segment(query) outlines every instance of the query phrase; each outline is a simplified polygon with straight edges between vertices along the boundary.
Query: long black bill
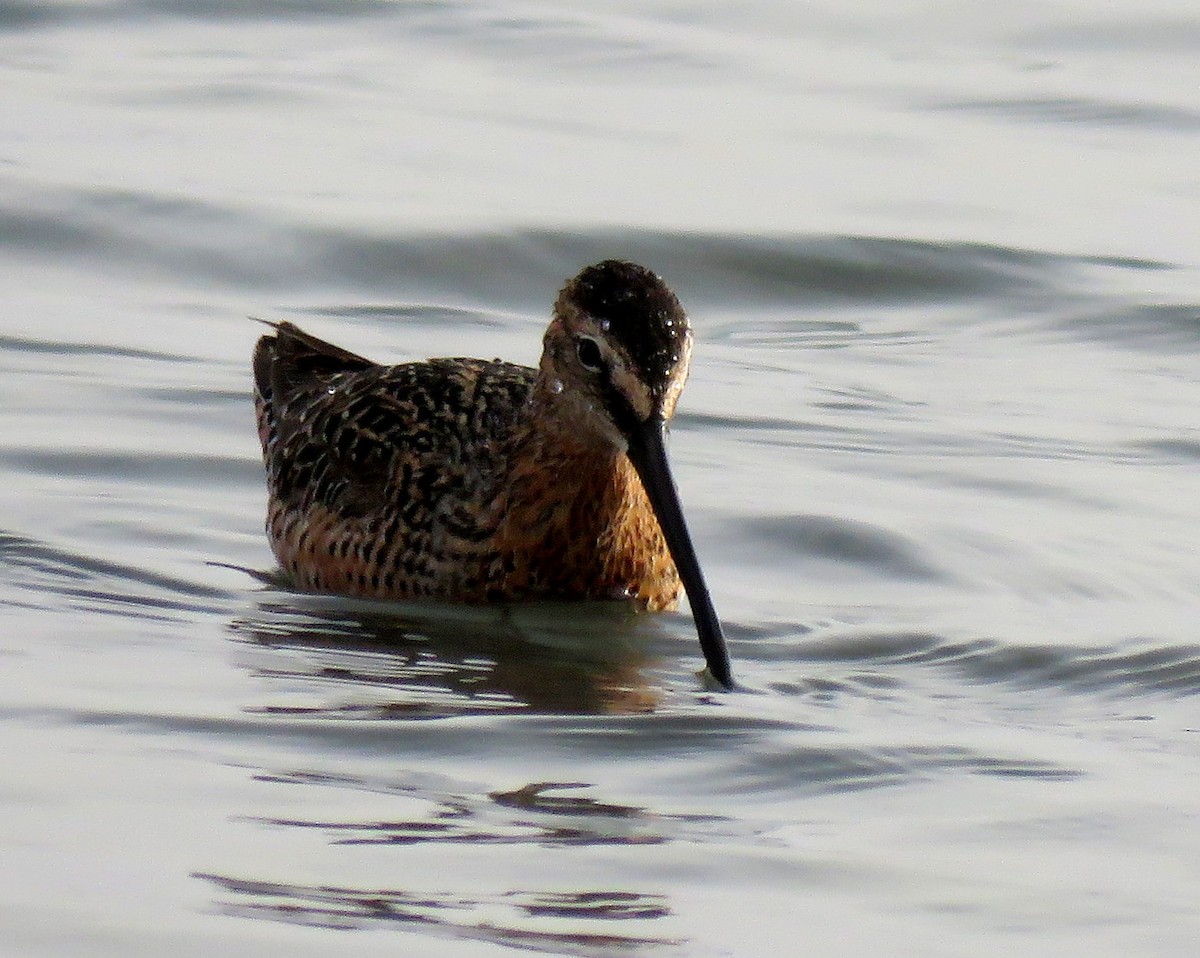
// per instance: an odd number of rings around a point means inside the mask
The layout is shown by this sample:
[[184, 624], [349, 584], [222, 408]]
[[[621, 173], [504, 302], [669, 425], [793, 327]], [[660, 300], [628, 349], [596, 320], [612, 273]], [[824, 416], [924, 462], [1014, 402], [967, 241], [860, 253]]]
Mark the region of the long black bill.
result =
[[628, 437], [628, 455], [640, 478], [654, 510], [688, 597], [697, 629], [701, 647], [710, 673], [725, 688], [732, 688], [730, 661], [721, 627], [714, 608], [686, 525], [675, 485], [668, 464], [664, 443], [666, 424], [662, 418], [654, 417], [635, 428]]

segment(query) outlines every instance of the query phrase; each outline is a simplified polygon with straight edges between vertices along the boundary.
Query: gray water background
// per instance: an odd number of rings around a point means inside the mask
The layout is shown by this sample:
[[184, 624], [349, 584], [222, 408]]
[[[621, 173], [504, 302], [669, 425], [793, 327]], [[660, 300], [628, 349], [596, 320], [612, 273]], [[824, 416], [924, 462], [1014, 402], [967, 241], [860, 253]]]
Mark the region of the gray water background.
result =
[[[102, 0], [0, 4], [0, 955], [494, 955], [1187, 956], [1200, 949], [1200, 479], [1200, 19], [1190, 2], [704, 4]], [[636, 259], [665, 275], [691, 312], [698, 344], [671, 447], [676, 475], [743, 691], [706, 693], [690, 618], [566, 607], [475, 611], [310, 598], [263, 585], [244, 570], [268, 570], [263, 482], [249, 397], [250, 315], [291, 320], [381, 361], [468, 354], [533, 363], [556, 288], [582, 265], [610, 255]]]

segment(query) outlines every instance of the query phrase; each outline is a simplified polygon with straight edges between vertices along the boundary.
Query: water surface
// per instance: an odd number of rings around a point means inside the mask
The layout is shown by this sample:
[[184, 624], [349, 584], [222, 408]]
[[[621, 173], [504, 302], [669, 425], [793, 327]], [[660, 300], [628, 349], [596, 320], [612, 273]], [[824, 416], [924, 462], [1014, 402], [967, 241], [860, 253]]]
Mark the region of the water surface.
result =
[[[13, 955], [395, 954], [738, 955], [1183, 955], [1200, 939], [1198, 552], [1200, 337], [1195, 15], [1187, 4], [952, 7], [757, 3], [717, 13], [678, 4], [290, 3], [144, 2], [0, 4], [0, 277], [0, 755], [0, 943]], [[697, 329], [693, 374], [672, 434], [673, 464], [742, 688], [731, 696], [704, 690], [690, 618], [568, 606], [475, 610], [305, 597], [265, 583], [264, 486], [249, 397], [250, 315], [289, 320], [381, 361], [465, 353], [533, 363], [555, 291], [584, 264], [610, 255], [646, 262], [675, 286]]]

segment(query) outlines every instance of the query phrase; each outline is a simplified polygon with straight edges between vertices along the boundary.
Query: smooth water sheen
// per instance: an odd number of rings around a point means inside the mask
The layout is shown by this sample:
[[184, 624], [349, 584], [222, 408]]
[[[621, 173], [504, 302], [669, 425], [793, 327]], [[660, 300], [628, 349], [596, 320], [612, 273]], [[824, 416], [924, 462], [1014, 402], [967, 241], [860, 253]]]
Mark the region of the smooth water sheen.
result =
[[[0, 954], [7, 956], [491, 956], [531, 951], [578, 956], [1185, 956], [1200, 945], [1200, 110], [1197, 103], [1200, 20], [1192, 3], [750, 4], [293, 0], [48, 0], [0, 3], [0, 284]], [[368, 603], [293, 594], [254, 577], [273, 568], [262, 530], [265, 492], [249, 394], [253, 316], [293, 320], [356, 351], [391, 361], [464, 354], [534, 363], [556, 289], [583, 265], [611, 255], [645, 262], [674, 285], [696, 326], [695, 368], [672, 435], [675, 473], [742, 688], [730, 696], [704, 690], [691, 620], [600, 605], [478, 609]]]

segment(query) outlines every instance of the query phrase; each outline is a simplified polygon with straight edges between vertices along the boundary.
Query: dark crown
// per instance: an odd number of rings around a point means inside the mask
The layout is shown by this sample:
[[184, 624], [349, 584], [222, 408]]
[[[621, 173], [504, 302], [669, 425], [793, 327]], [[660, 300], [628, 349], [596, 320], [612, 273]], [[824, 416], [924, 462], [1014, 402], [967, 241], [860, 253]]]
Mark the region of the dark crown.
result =
[[685, 353], [689, 327], [686, 315], [676, 296], [658, 276], [646, 268], [626, 261], [607, 260], [582, 270], [563, 292], [581, 310], [599, 322], [612, 339], [623, 347], [642, 375], [644, 381], [653, 387], [663, 386]]

